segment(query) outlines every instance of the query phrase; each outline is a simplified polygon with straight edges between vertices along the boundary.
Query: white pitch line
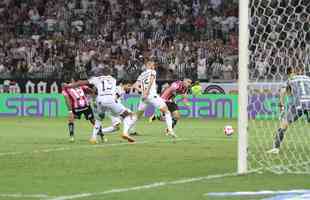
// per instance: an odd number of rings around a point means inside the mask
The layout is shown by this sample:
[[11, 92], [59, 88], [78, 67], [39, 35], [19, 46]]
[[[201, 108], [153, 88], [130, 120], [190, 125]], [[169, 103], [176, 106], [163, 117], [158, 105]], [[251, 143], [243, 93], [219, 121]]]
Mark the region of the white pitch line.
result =
[[284, 190], [274, 191], [270, 190], [256, 191], [232, 192], [225, 192], [207, 193], [203, 195], [205, 196], [224, 197], [243, 196], [254, 196], [271, 195], [288, 195], [303, 194], [308, 193], [310, 192], [309, 188], [308, 190], [304, 189], [300, 189], [298, 190], [294, 190], [282, 191]]
[[[101, 148], [105, 148], [111, 146], [125, 146], [129, 145], [146, 144], [154, 143], [159, 142], [167, 142], [180, 141], [184, 141], [195, 140], [195, 138], [178, 138], [176, 139], [170, 139], [154, 141], [139, 141], [135, 143], [116, 143], [99, 145], [95, 145], [79, 146], [67, 147], [63, 147], [47, 149], [35, 150], [27, 152], [4, 152], [0, 153], [0, 157], [8, 156], [25, 154], [30, 153], [30, 154], [45, 153], [61, 151], [67, 151], [75, 149], [86, 149]], [[221, 138], [217, 139], [213, 138], [215, 139], [208, 139], [205, 141], [230, 141], [232, 140], [219, 139]]]
[[24, 194], [19, 193], [15, 194], [0, 194], [0, 197], [5, 198], [35, 198], [42, 199], [51, 198], [51, 197], [45, 194]]
[[239, 174], [235, 173], [228, 173], [224, 174], [212, 175], [201, 177], [187, 178], [173, 181], [159, 182], [138, 186], [126, 188], [113, 189], [101, 192], [89, 193], [83, 193], [70, 195], [66, 196], [62, 196], [50, 198], [47, 200], [69, 200], [82, 198], [96, 196], [101, 196], [109, 194], [119, 193], [123, 193], [133, 191], [137, 191], [162, 187], [163, 186], [174, 185], [183, 184], [207, 180], [222, 178], [227, 177], [236, 176]]

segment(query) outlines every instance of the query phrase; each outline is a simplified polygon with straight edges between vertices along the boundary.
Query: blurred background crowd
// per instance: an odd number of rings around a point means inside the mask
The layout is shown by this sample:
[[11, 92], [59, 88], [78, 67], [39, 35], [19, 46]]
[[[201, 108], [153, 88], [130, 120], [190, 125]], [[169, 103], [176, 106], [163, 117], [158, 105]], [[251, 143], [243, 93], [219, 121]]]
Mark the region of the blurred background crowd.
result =
[[163, 80], [177, 79], [187, 77], [198, 80], [232, 82], [237, 79], [238, 51], [238, 0], [233, 0], [0, 0], [0, 70], [1, 78], [48, 78], [61, 79], [75, 72], [79, 73], [82, 78], [86, 78], [99, 68], [106, 66], [112, 67], [116, 78], [121, 79], [135, 79], [144, 67], [144, 59], [151, 56], [158, 62], [158, 79]]

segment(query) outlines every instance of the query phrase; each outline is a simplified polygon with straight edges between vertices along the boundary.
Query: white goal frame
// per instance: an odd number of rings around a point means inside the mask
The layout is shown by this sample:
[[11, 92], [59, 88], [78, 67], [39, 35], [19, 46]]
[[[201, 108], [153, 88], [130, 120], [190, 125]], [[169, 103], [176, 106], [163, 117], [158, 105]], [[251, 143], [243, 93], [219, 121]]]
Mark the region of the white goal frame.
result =
[[239, 62], [238, 71], [239, 75], [238, 84], [238, 108], [239, 106], [238, 115], [238, 170], [238, 174], [244, 174], [248, 172], [247, 161], [248, 137], [247, 128], [248, 130], [248, 114], [247, 110], [248, 106], [248, 87], [249, 79], [248, 81], [249, 76], [248, 72], [249, 56], [249, 52], [248, 48], [249, 42], [249, 0], [239, 0]]

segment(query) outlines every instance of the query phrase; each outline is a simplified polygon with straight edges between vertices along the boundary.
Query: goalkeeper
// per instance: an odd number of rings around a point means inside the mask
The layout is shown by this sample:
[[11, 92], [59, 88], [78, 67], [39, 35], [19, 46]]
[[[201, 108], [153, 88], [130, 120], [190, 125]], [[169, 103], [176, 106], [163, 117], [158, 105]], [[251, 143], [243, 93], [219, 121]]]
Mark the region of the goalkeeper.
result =
[[[274, 140], [273, 148], [266, 153], [278, 154], [280, 149], [281, 144], [284, 138], [285, 133], [288, 128], [289, 124], [290, 124], [298, 120], [301, 116], [306, 115], [309, 123], [309, 118], [308, 111], [310, 111], [310, 77], [306, 76], [302, 68], [298, 68], [294, 70], [290, 67], [288, 70], [288, 80], [285, 87], [280, 89], [280, 102], [279, 104], [281, 112], [280, 119], [280, 127], [277, 131]], [[285, 100], [286, 96], [290, 98], [290, 102], [288, 103], [287, 110], [285, 104]]]

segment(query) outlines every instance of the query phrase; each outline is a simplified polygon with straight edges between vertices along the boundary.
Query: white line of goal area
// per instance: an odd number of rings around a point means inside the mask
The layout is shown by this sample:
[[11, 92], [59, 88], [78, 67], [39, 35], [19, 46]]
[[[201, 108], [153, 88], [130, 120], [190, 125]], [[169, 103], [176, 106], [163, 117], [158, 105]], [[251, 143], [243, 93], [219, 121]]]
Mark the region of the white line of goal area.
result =
[[46, 199], [49, 200], [68, 200], [84, 198], [98, 196], [102, 196], [110, 194], [124, 193], [134, 191], [138, 191], [157, 188], [165, 186], [174, 185], [184, 184], [189, 183], [202, 181], [207, 180], [218, 179], [222, 178], [227, 177], [237, 176], [239, 174], [235, 173], [225, 173], [227, 174], [223, 174], [204, 176], [200, 177], [188, 178], [181, 179], [173, 181], [156, 182], [154, 183], [143, 185], [125, 188], [121, 188], [108, 190], [102, 192], [86, 193], [82, 193], [63, 196], [53, 197]]
[[[183, 141], [189, 141], [198, 139], [196, 138], [179, 138], [173, 139], [169, 138], [171, 139], [160, 140], [148, 141], [139, 141], [135, 143], [126, 143], [128, 142], [120, 143], [103, 144], [93, 145], [74, 146], [66, 147], [53, 148], [45, 149], [41, 149], [30, 151], [26, 152], [28, 151], [22, 152], [23, 151], [17, 152], [0, 152], [0, 157], [9, 156], [11, 156], [25, 154], [29, 153], [30, 154], [45, 153], [63, 151], [67, 151], [77, 149], [87, 149], [100, 148], [104, 148], [116, 146], [138, 145], [144, 144], [161, 143], [166, 142], [164, 143]], [[213, 138], [209, 138], [211, 139], [206, 139], [206, 141], [231, 141], [233, 140], [228, 140], [217, 138], [219, 139]]]

